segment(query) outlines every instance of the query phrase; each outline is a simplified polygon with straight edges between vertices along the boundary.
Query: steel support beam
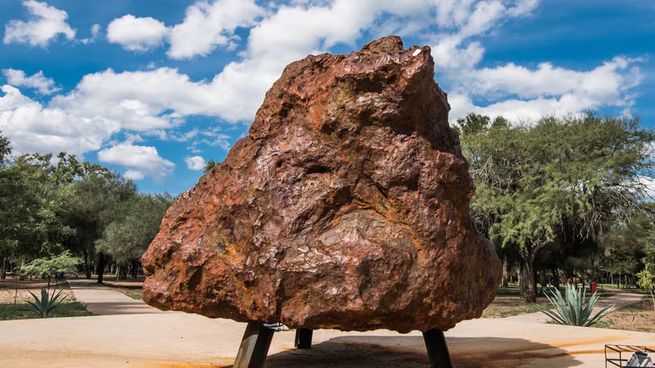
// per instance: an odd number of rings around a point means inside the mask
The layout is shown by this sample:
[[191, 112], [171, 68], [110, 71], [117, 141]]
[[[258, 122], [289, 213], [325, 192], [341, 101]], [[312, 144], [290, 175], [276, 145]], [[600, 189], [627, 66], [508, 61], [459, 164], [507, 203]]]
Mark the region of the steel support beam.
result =
[[431, 368], [452, 368], [452, 366], [448, 349], [444, 334], [441, 330], [433, 329], [422, 333], [426, 347]]
[[294, 346], [298, 349], [311, 349], [312, 341], [313, 330], [305, 328], [300, 328], [296, 330]]
[[274, 330], [265, 327], [262, 323], [256, 322], [249, 322], [246, 328], [233, 368], [263, 368], [274, 332]]

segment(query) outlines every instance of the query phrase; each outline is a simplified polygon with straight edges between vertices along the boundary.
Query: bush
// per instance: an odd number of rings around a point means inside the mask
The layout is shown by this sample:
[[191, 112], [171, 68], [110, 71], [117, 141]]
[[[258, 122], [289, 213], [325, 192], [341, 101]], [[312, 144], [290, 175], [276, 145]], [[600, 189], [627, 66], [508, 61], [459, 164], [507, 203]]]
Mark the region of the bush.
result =
[[586, 296], [586, 287], [576, 287], [568, 283], [565, 288], [565, 294], [563, 297], [558, 289], [554, 288], [546, 291], [545, 294], [555, 310], [550, 310], [540, 307], [540, 311], [550, 317], [555, 323], [563, 325], [580, 326], [588, 327], [593, 325], [609, 313], [609, 309], [614, 306], [606, 306], [593, 316], [592, 315], [593, 310], [599, 298], [596, 292], [589, 298], [588, 302], [585, 302]]
[[58, 273], [68, 273], [75, 272], [77, 266], [80, 262], [79, 258], [72, 256], [68, 250], [56, 256], [47, 258], [41, 258], [35, 259], [23, 267], [21, 271], [24, 275], [48, 278], [48, 286], [50, 286], [50, 281], [53, 276]]
[[34, 309], [38, 313], [41, 318], [47, 318], [53, 310], [63, 302], [64, 298], [62, 298], [62, 290], [58, 290], [51, 296], [46, 288], [41, 288], [41, 298], [37, 297], [35, 294], [30, 291], [31, 296], [33, 297], [34, 301], [27, 301]]

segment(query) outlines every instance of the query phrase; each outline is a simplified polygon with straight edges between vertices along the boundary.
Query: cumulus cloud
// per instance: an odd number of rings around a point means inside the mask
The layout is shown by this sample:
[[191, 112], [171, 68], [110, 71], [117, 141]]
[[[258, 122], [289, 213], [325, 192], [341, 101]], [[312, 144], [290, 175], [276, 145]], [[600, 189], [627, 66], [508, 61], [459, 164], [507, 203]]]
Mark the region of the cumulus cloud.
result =
[[[217, 129], [191, 130], [183, 134], [174, 133], [191, 116], [215, 117], [231, 123], [250, 122], [268, 89], [289, 62], [342, 45], [353, 48], [362, 37], [383, 33], [411, 34], [421, 42], [432, 43], [439, 82], [447, 81], [452, 121], [472, 111], [516, 119], [535, 118], [545, 114], [566, 114], [608, 106], [630, 107], [632, 100], [631, 88], [641, 81], [637, 60], [618, 56], [588, 70], [573, 70], [545, 62], [533, 67], [510, 63], [489, 67], [480, 67], [485, 53], [482, 37], [499, 24], [517, 17], [529, 16], [538, 4], [538, 0], [413, 0], [390, 2], [373, 0], [295, 1], [281, 5], [259, 7], [252, 1], [220, 0], [214, 2], [197, 1], [188, 8], [183, 22], [168, 31], [164, 24], [151, 18], [137, 18], [129, 14], [112, 22], [117, 29], [133, 27], [134, 32], [108, 30], [114, 41], [127, 48], [142, 50], [155, 47], [166, 40], [171, 44], [168, 54], [176, 59], [208, 54], [218, 47], [229, 48], [239, 27], [249, 28], [243, 51], [211, 79], [195, 80], [174, 68], [150, 68], [146, 70], [117, 72], [110, 69], [86, 75], [72, 91], [56, 95], [48, 102], [37, 102], [25, 96], [17, 87], [33, 87], [4, 85], [0, 97], [0, 129], [11, 138], [18, 152], [67, 150], [76, 154], [97, 150], [116, 133], [125, 131], [156, 135], [161, 138], [189, 142], [191, 152], [198, 154], [200, 145], [210, 145], [228, 149], [233, 139]], [[151, 172], [135, 166], [127, 166], [131, 178], [152, 176]]]
[[130, 140], [99, 151], [98, 158], [101, 162], [120, 165], [129, 169], [123, 175], [133, 180], [139, 180], [143, 179], [147, 176], [157, 179], [161, 179], [171, 174], [175, 166], [173, 162], [167, 160], [161, 157], [155, 147], [149, 146], [134, 145]]
[[204, 158], [200, 156], [191, 156], [193, 157], [189, 157], [185, 158], [185, 163], [186, 161], [187, 166], [190, 170], [199, 171], [203, 170], [206, 165], [206, 162]]
[[25, 87], [34, 89], [43, 95], [50, 95], [60, 90], [52, 79], [45, 76], [42, 70], [30, 76], [27, 76], [24, 71], [13, 69], [4, 69], [2, 72], [6, 79], [8, 84], [17, 87]]
[[120, 124], [97, 115], [81, 118], [63, 109], [49, 107], [31, 99], [21, 93], [19, 89], [9, 85], [5, 85], [0, 88], [0, 130], [11, 139], [13, 148], [19, 153], [36, 152], [58, 152], [65, 151], [75, 154], [82, 154], [86, 152], [99, 149], [104, 141], [113, 134], [120, 130]]
[[151, 17], [137, 17], [130, 14], [113, 20], [107, 27], [107, 38], [109, 42], [121, 45], [124, 49], [132, 51], [146, 51], [160, 46], [168, 35], [169, 31], [165, 24]]
[[[539, 0], [509, 1], [497, 1], [446, 1], [438, 5], [437, 22], [449, 30], [435, 34], [432, 53], [438, 69], [450, 86], [449, 99], [452, 109], [450, 114], [451, 122], [471, 112], [495, 116], [502, 115], [511, 120], [526, 121], [535, 120], [545, 115], [561, 116], [580, 113], [586, 110], [609, 106], [620, 107], [627, 111], [633, 103], [634, 96], [630, 92], [642, 79], [638, 64], [640, 60], [618, 56], [592, 69], [580, 71], [564, 68], [545, 62], [531, 68], [511, 63], [502, 64], [494, 67], [478, 67], [486, 52], [478, 39], [497, 24], [512, 18], [527, 16], [538, 6]], [[494, 102], [477, 106], [473, 101], [477, 96]]]
[[100, 24], [93, 24], [90, 29], [90, 37], [85, 38], [81, 39], [80, 40], [81, 43], [86, 45], [87, 44], [94, 43], [98, 37], [102, 28]]
[[3, 40], [5, 44], [15, 43], [20, 44], [28, 44], [32, 46], [45, 46], [52, 40], [61, 35], [70, 41], [75, 38], [76, 32], [67, 22], [68, 14], [64, 11], [49, 5], [45, 2], [41, 2], [34, 0], [26, 0], [22, 2], [30, 15], [29, 20], [10, 20], [5, 26], [5, 34]]
[[638, 176], [638, 182], [642, 185], [644, 198], [651, 201], [655, 199], [655, 177], [653, 177], [642, 175], [644, 176]]
[[211, 3], [207, 1], [199, 1], [188, 7], [183, 22], [175, 26], [171, 29], [169, 56], [175, 59], [187, 59], [199, 55], [207, 55], [217, 47], [230, 47], [234, 45], [235, 37], [235, 30], [239, 27], [251, 26], [257, 18], [264, 14], [264, 10], [257, 5], [254, 0], [218, 0]]

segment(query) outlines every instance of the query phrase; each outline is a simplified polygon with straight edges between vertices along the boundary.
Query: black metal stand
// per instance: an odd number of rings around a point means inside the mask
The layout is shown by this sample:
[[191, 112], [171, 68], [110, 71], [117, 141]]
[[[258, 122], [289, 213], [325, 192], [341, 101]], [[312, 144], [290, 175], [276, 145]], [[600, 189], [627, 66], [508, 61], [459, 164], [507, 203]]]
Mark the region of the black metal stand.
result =
[[[233, 368], [263, 368], [265, 363], [272, 339], [273, 335], [275, 331], [258, 322], [249, 322], [241, 342]], [[441, 330], [434, 329], [422, 333], [426, 347], [431, 368], [452, 368], [448, 349], [444, 335]], [[301, 328], [296, 330], [295, 340], [294, 344], [297, 349], [311, 349], [313, 330], [311, 329]]]
[[444, 334], [441, 330], [433, 329], [422, 333], [426, 347], [431, 368], [452, 368], [452, 366], [449, 353]]
[[274, 330], [266, 327], [261, 323], [257, 322], [249, 322], [246, 328], [233, 368], [263, 368], [274, 332]]
[[300, 328], [296, 330], [294, 346], [298, 349], [311, 349], [312, 341], [313, 330], [305, 328]]

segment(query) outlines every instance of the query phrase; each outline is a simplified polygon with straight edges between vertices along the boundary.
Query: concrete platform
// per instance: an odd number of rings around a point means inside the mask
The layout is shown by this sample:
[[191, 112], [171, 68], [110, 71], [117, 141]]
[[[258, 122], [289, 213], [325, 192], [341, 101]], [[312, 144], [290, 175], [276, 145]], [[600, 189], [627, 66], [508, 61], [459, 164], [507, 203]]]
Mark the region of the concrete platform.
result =
[[[0, 322], [0, 367], [12, 367], [19, 368], [46, 365], [50, 367], [137, 367], [141, 368], [224, 367], [232, 364], [245, 324], [223, 319], [213, 320], [200, 316], [174, 312], [154, 314], [115, 315]], [[604, 367], [602, 350], [605, 343], [629, 343], [655, 346], [655, 334], [540, 324], [521, 323], [492, 319], [480, 319], [462, 323], [446, 334], [455, 366], [460, 367]], [[345, 368], [366, 367], [384, 368], [388, 367], [421, 368], [427, 367], [427, 359], [421, 335], [417, 332], [404, 335], [384, 330], [361, 333], [349, 333], [331, 330], [319, 330], [314, 333], [314, 349], [298, 351], [293, 348], [294, 332], [279, 332], [274, 336], [267, 367], [341, 367]]]

